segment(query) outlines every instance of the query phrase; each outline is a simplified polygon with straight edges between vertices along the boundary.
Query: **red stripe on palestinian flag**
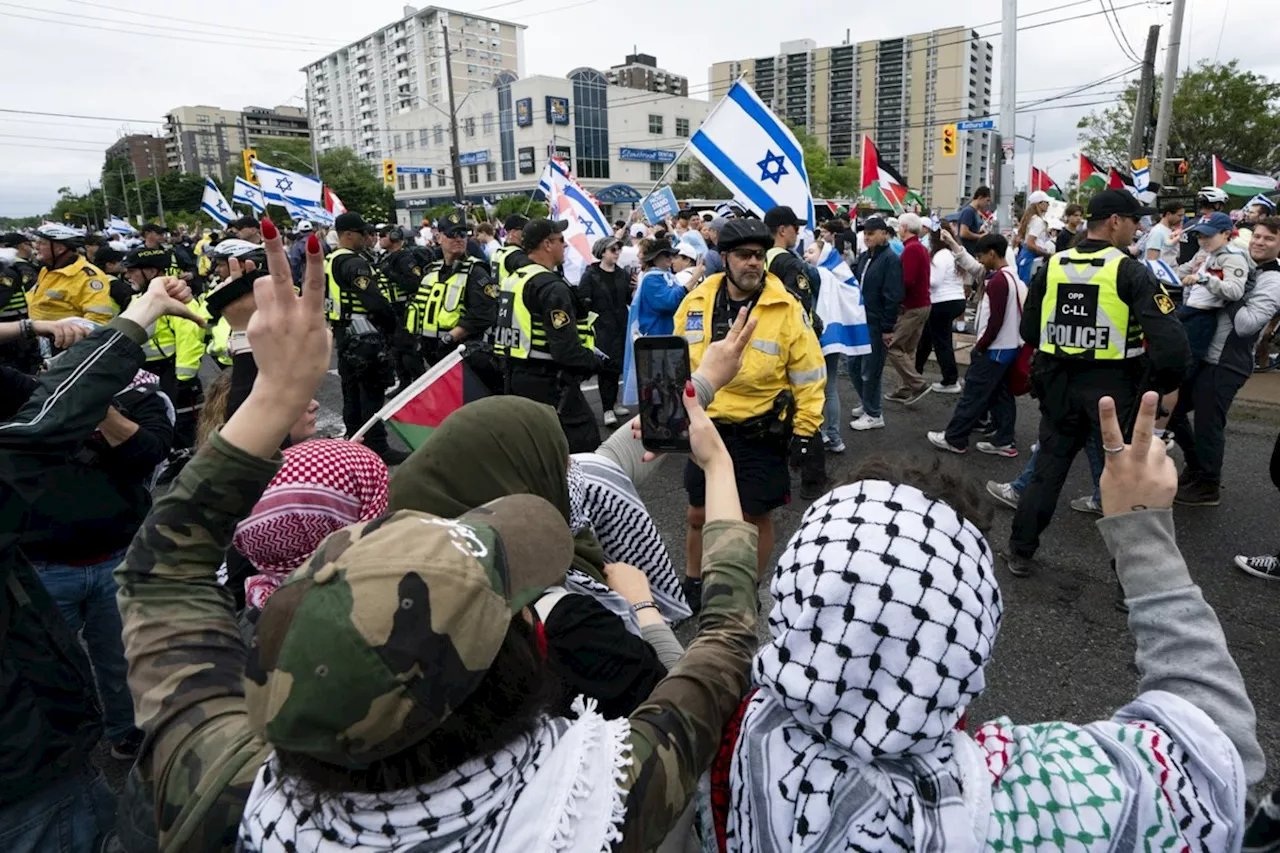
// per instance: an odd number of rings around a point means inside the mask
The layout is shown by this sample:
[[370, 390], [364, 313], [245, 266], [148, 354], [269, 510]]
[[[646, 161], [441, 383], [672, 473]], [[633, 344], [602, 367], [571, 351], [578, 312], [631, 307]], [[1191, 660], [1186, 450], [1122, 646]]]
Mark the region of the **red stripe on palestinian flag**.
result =
[[876, 146], [869, 136], [864, 135], [862, 140], [861, 165], [861, 193], [878, 209], [899, 210], [903, 208], [909, 190], [906, 182], [894, 168], [882, 159]]
[[1133, 186], [1132, 178], [1122, 173], [1113, 167], [1110, 167], [1108, 174], [1107, 189], [1124, 189]]
[[1081, 189], [1094, 188], [1102, 189], [1107, 184], [1106, 172], [1103, 168], [1082, 153], [1079, 157], [1079, 185]]
[[1277, 188], [1277, 181], [1264, 173], [1226, 161], [1214, 154], [1213, 159], [1213, 185], [1231, 195], [1244, 196], [1251, 196], [1261, 193], [1274, 192]]
[[1033, 166], [1032, 169], [1031, 192], [1044, 191], [1057, 200], [1063, 200], [1063, 195], [1060, 189], [1054, 180], [1050, 177], [1046, 171]]
[[487, 390], [458, 354], [454, 353], [447, 357], [423, 378], [414, 383], [389, 404], [383, 416], [387, 423], [411, 449], [416, 449], [447, 416], [467, 403], [489, 396]]

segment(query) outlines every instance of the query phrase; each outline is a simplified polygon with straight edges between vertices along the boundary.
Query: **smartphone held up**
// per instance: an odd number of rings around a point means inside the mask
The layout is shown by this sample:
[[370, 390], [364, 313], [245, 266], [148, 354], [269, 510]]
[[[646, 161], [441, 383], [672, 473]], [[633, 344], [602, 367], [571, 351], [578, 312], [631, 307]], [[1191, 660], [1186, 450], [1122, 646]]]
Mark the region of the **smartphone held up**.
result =
[[644, 336], [636, 339], [634, 343], [642, 443], [646, 450], [663, 453], [688, 453], [690, 449], [689, 429], [690, 423], [682, 398], [691, 375], [690, 360], [687, 341], [681, 336]]

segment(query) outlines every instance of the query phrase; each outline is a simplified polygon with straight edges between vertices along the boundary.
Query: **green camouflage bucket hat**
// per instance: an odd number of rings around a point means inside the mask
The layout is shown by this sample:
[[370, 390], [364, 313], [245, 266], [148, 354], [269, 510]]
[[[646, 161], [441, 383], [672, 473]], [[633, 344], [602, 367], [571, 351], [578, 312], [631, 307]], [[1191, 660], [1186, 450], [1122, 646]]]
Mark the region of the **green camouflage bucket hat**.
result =
[[573, 539], [558, 508], [533, 494], [500, 498], [452, 520], [406, 509], [336, 531], [269, 599], [260, 616], [246, 666], [246, 702], [253, 731], [274, 746], [341, 766], [359, 768], [420, 742], [476, 690], [503, 643], [512, 616], [560, 581], [573, 558]]

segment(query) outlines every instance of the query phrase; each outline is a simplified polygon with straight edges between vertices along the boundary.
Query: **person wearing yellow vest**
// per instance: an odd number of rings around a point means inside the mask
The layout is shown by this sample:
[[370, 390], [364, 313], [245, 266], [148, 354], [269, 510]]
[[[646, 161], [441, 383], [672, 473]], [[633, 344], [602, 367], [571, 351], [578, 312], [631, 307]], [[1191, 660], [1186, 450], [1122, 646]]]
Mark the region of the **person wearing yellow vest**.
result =
[[406, 328], [417, 340], [420, 355], [427, 365], [433, 365], [462, 345], [466, 346], [466, 362], [493, 393], [502, 393], [503, 378], [484, 336], [496, 321], [499, 291], [485, 263], [467, 254], [466, 243], [470, 233], [464, 209], [454, 209], [439, 219], [436, 230], [443, 256], [429, 265], [407, 309]]
[[194, 274], [183, 270], [178, 262], [173, 250], [165, 245], [164, 240], [167, 233], [165, 228], [155, 223], [146, 223], [142, 227], [143, 248], [150, 252], [163, 252], [165, 261], [164, 266], [160, 268], [163, 275], [178, 277], [185, 281], [189, 282], [194, 278]]
[[493, 347], [498, 358], [506, 357], [506, 391], [555, 407], [572, 453], [594, 451], [600, 444], [599, 426], [579, 384], [596, 373], [607, 360], [595, 350], [591, 321], [584, 310], [574, 289], [560, 275], [552, 271], [564, 261], [566, 222], [538, 218], [525, 224], [520, 232], [527, 263], [505, 278], [500, 292]]
[[772, 235], [772, 243], [766, 254], [766, 265], [768, 272], [778, 278], [792, 295], [801, 303], [812, 322], [815, 317], [814, 307], [816, 295], [812, 292], [804, 263], [795, 253], [800, 228], [806, 225], [789, 206], [777, 206], [766, 212], [764, 222]]
[[[334, 228], [339, 246], [324, 261], [327, 283], [326, 311], [333, 328], [343, 400], [343, 418], [347, 436], [351, 436], [381, 409], [385, 402], [385, 391], [394, 374], [389, 346], [399, 326], [394, 309], [378, 285], [379, 280], [364, 253], [367, 227], [359, 213], [347, 212], [336, 217]], [[385, 426], [379, 422], [364, 435], [364, 443], [390, 465], [400, 464], [408, 455], [389, 447]]]
[[1190, 349], [1184, 328], [1176, 316], [1173, 300], [1144, 264], [1128, 254], [1141, 216], [1156, 214], [1125, 190], [1104, 190], [1088, 203], [1086, 235], [1072, 248], [1052, 256], [1032, 279], [1024, 305], [1020, 329], [1022, 340], [1036, 349], [1031, 372], [1032, 390], [1040, 405], [1039, 445], [1030, 482], [1018, 501], [1005, 559], [1011, 575], [1025, 578], [1035, 570], [1034, 554], [1050, 521], [1074, 458], [1090, 440], [1100, 436], [1098, 401], [1104, 396], [1113, 398], [1121, 425], [1131, 423], [1142, 394], [1149, 389], [1164, 394], [1177, 390], [1190, 369]]
[[37, 337], [44, 332], [35, 332], [28, 318], [26, 296], [22, 283], [23, 279], [14, 263], [0, 257], [0, 323], [24, 323], [23, 329], [32, 328], [33, 334], [25, 334], [12, 340], [0, 343], [0, 365], [33, 375], [38, 371], [42, 363]]
[[418, 351], [416, 338], [405, 325], [410, 304], [418, 290], [428, 265], [424, 250], [416, 246], [406, 246], [404, 228], [388, 225], [381, 229], [379, 243], [383, 253], [377, 263], [377, 271], [386, 287], [400, 326], [392, 342], [392, 350], [397, 381], [400, 387], [404, 387], [423, 373], [422, 359]]
[[34, 288], [27, 293], [28, 313], [32, 320], [57, 320], [69, 317], [79, 317], [97, 324], [105, 324], [114, 316], [105, 274], [78, 254], [85, 236], [79, 231], [57, 223], [50, 223], [38, 228], [36, 246], [43, 265]]
[[492, 276], [501, 288], [507, 277], [529, 262], [522, 246], [523, 230], [529, 221], [524, 215], [512, 214], [503, 222], [506, 235], [504, 245], [494, 251], [491, 261]]
[[[773, 241], [768, 227], [757, 219], [734, 219], [725, 224], [718, 239], [727, 271], [709, 277], [685, 297], [675, 314], [675, 333], [688, 340], [692, 370], [696, 371], [709, 343], [723, 338], [743, 310], [758, 322], [737, 377], [718, 392], [708, 411], [732, 456], [744, 518], [756, 526], [760, 535], [759, 575], [764, 576], [775, 539], [770, 512], [790, 501], [788, 458], [801, 472], [801, 495], [806, 499], [818, 498], [826, 484], [820, 429], [825, 398], [826, 369], [821, 347], [801, 303], [765, 267], [766, 252]], [[691, 603], [701, 601], [702, 528], [705, 520], [705, 480], [697, 466], [686, 466], [684, 482], [688, 497], [685, 593]]]

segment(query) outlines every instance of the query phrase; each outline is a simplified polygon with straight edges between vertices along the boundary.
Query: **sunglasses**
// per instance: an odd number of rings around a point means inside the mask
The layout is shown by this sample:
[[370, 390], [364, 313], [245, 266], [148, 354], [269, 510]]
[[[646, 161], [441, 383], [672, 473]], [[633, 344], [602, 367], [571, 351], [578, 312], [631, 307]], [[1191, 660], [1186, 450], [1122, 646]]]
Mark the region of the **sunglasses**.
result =
[[766, 252], [762, 249], [736, 248], [730, 253], [736, 258], [743, 261], [752, 260], [758, 260], [763, 261], [766, 257]]

